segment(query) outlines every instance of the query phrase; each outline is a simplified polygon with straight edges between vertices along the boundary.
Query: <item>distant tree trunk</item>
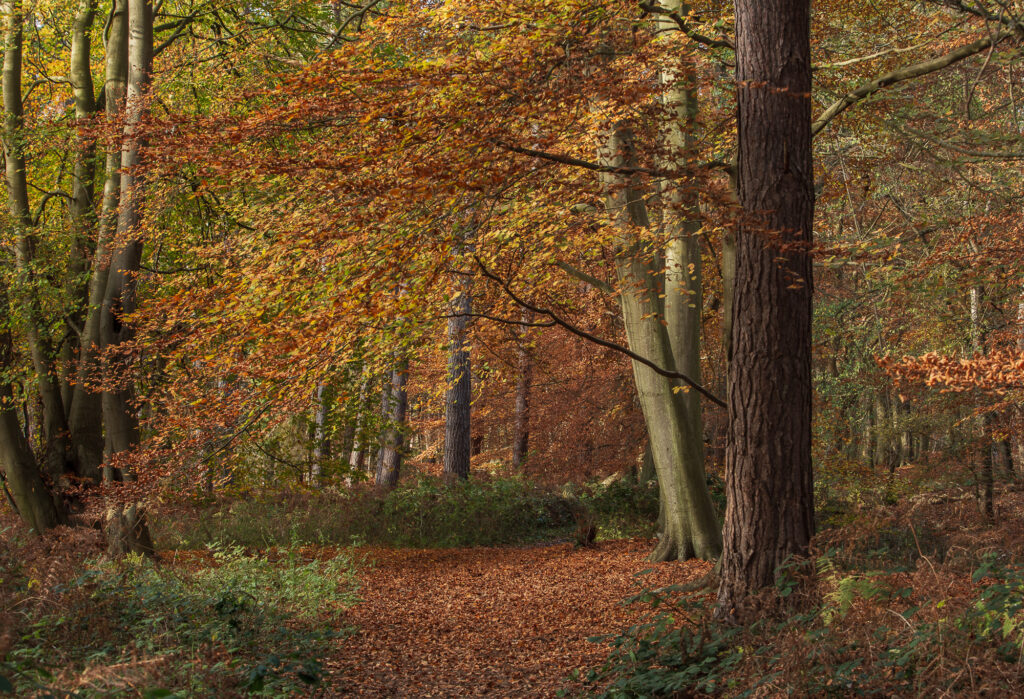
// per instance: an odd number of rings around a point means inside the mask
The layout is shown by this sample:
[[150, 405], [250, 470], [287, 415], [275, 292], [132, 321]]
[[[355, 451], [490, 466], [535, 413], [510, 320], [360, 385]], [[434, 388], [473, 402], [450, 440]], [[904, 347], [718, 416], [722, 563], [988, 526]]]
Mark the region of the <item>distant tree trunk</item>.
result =
[[1004, 471], [1004, 477], [1008, 480], [1016, 480], [1016, 475], [1015, 466], [1012, 453], [1012, 448], [1010, 440], [1004, 437], [998, 441], [998, 446]]
[[[140, 427], [134, 401], [133, 381], [123, 360], [110, 356], [122, 344], [132, 339], [135, 332], [125, 318], [136, 310], [137, 277], [140, 267], [143, 243], [139, 237], [142, 212], [144, 181], [140, 172], [143, 138], [139, 130], [148, 110], [146, 105], [152, 69], [153, 49], [153, 16], [151, 0], [128, 0], [128, 77], [125, 112], [124, 143], [122, 149], [120, 195], [116, 235], [118, 248], [111, 261], [100, 321], [100, 335], [106, 356], [104, 369], [109, 388], [102, 393], [103, 416], [110, 456], [129, 451], [140, 443]], [[107, 532], [109, 555], [116, 556], [129, 552], [152, 553], [152, 545], [146, 526], [146, 516], [141, 504], [111, 504], [108, 509]], [[132, 472], [126, 471], [120, 475], [126, 480], [134, 479]]]
[[312, 462], [309, 473], [309, 484], [314, 487], [319, 487], [321, 478], [323, 462], [330, 456], [330, 442], [326, 434], [326, 425], [328, 409], [328, 389], [322, 381], [317, 386], [314, 392], [315, 407], [312, 430]]
[[[981, 469], [979, 474], [981, 489], [979, 506], [983, 513], [991, 520], [994, 516], [994, 504], [993, 499], [994, 489], [993, 448], [990, 419], [987, 414], [982, 414], [977, 418], [981, 444]], [[970, 293], [970, 315], [972, 344], [975, 354], [980, 355], [984, 353], [987, 330], [984, 323], [982, 304], [985, 290], [979, 285], [971, 288]]]
[[812, 232], [814, 206], [811, 125], [810, 5], [808, 0], [737, 0], [735, 4], [738, 135], [737, 173], [742, 219], [737, 227], [735, 294], [732, 313], [732, 358], [729, 374], [729, 427], [726, 466], [727, 505], [717, 613], [731, 618], [749, 594], [774, 582], [776, 568], [791, 555], [805, 553], [814, 531], [813, 480], [811, 456]]
[[[533, 360], [527, 339], [528, 326], [522, 325], [517, 334], [517, 379], [515, 396], [512, 464], [514, 468], [521, 470], [524, 466], [528, 455], [530, 428], [530, 402], [533, 373]], [[531, 311], [522, 308], [520, 319], [524, 324], [532, 321], [533, 315]]]
[[874, 392], [874, 417], [875, 437], [874, 441], [875, 449], [875, 455], [874, 460], [875, 464], [887, 469], [892, 472], [895, 467], [891, 446], [892, 442], [890, 408], [890, 402], [887, 388]]
[[448, 333], [449, 349], [447, 387], [445, 398], [445, 433], [443, 459], [443, 474], [446, 480], [467, 479], [470, 471], [471, 441], [471, 393], [472, 381], [468, 331], [468, 319], [472, 306], [470, 279], [465, 276], [458, 285], [456, 295], [451, 304], [451, 316], [448, 320]]
[[357, 412], [353, 432], [352, 447], [349, 456], [349, 464], [351, 469], [360, 471], [364, 470], [365, 456], [365, 445], [367, 440], [366, 415], [366, 394], [369, 387], [369, 378], [365, 374], [361, 380], [357, 401]]
[[864, 415], [863, 432], [860, 445], [861, 451], [861, 459], [868, 467], [872, 469], [876, 466], [875, 449], [876, 439], [875, 432], [874, 409], [874, 391], [864, 395], [862, 402], [862, 410]]
[[[117, 229], [121, 179], [121, 146], [108, 148], [105, 161], [103, 196], [97, 230], [97, 237], [88, 289], [88, 303], [81, 333], [75, 384], [68, 419], [81, 466], [96, 479], [105, 455], [106, 445], [103, 430], [102, 397], [96, 386], [101, 382], [99, 352], [102, 344], [101, 329], [111, 261], [111, 243]], [[125, 105], [128, 76], [128, 0], [113, 0], [107, 31], [104, 93], [104, 108], [108, 124], [113, 125], [122, 117]]]
[[398, 483], [404, 450], [404, 435], [408, 402], [406, 387], [408, 375], [408, 362], [404, 360], [392, 370], [390, 384], [388, 411], [388, 424], [384, 438], [381, 463], [376, 476], [376, 484], [380, 489], [393, 489]]

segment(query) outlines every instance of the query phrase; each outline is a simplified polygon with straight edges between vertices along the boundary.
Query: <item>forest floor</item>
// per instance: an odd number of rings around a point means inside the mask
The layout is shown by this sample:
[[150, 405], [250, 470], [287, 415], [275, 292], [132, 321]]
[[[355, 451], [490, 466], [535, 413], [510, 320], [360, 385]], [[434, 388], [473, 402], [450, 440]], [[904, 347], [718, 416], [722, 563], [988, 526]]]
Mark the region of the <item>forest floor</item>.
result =
[[546, 546], [433, 550], [364, 550], [372, 564], [360, 567], [362, 601], [346, 613], [346, 621], [358, 627], [357, 634], [339, 641], [336, 655], [326, 662], [324, 682], [317, 694], [325, 696], [414, 697], [486, 696], [491, 697], [553, 697], [560, 688], [571, 693], [582, 686], [569, 678], [570, 673], [598, 665], [607, 654], [607, 646], [586, 640], [591, 637], [616, 632], [643, 619], [650, 609], [648, 604], [625, 605], [623, 600], [642, 589], [692, 581], [709, 571], [709, 564], [697, 561], [651, 564], [645, 560], [654, 544], [649, 540], [604, 541], [593, 548], [578, 549], [567, 543]]

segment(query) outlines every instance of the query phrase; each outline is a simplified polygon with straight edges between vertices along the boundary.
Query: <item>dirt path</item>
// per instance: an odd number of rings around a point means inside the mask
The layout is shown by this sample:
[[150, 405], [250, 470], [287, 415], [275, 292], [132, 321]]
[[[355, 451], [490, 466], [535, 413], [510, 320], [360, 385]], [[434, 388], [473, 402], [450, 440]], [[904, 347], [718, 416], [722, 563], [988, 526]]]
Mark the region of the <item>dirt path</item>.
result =
[[[369, 555], [377, 564], [362, 571], [362, 602], [347, 614], [360, 633], [340, 642], [336, 655], [327, 662], [323, 688], [325, 696], [404, 697], [552, 697], [573, 669], [590, 667], [604, 658], [604, 647], [585, 640], [591, 636], [617, 631], [639, 620], [646, 611], [642, 605], [623, 606], [621, 600], [639, 589], [633, 575], [653, 566], [644, 560], [653, 545], [648, 541], [604, 542], [594, 549], [577, 550], [567, 544], [530, 548], [487, 548], [452, 550], [376, 550]], [[690, 581], [708, 571], [706, 563], [660, 563], [642, 578], [647, 587]]]

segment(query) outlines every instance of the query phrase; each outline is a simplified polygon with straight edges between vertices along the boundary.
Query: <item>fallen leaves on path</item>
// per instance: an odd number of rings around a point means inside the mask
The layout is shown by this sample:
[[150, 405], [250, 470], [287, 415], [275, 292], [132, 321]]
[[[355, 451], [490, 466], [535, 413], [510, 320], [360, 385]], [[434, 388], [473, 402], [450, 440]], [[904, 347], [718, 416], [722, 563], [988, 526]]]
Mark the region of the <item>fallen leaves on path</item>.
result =
[[575, 549], [569, 544], [527, 548], [483, 548], [448, 550], [374, 550], [366, 552], [376, 563], [361, 570], [363, 601], [346, 614], [346, 621], [358, 626], [358, 634], [340, 641], [336, 656], [328, 660], [322, 691], [329, 696], [398, 697], [551, 697], [561, 688], [573, 688], [565, 679], [575, 669], [585, 669], [601, 662], [607, 647], [586, 641], [588, 637], [615, 632], [643, 619], [650, 610], [645, 604], [623, 605], [623, 599], [639, 591], [640, 584], [648, 588], [692, 581], [709, 571], [709, 564], [697, 561], [652, 564], [644, 560], [654, 545], [648, 540], [605, 542], [592, 549]]

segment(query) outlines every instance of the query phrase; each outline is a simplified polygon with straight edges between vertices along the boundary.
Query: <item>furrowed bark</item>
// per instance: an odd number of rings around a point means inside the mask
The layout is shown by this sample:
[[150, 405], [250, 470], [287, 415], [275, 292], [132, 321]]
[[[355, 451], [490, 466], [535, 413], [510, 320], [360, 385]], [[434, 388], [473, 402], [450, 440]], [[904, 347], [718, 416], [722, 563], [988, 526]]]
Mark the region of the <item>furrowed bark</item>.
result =
[[471, 359], [468, 344], [468, 317], [472, 310], [471, 283], [470, 277], [465, 277], [457, 284], [457, 296], [452, 300], [451, 316], [448, 321], [449, 356], [448, 361], [448, 386], [445, 397], [445, 433], [443, 459], [443, 475], [446, 480], [467, 479], [470, 471], [471, 441]]
[[733, 619], [749, 594], [774, 582], [777, 567], [791, 556], [805, 553], [814, 531], [813, 482], [811, 459], [811, 361], [812, 277], [811, 252], [814, 203], [811, 134], [810, 6], [808, 0], [736, 0], [736, 17], [738, 144], [737, 176], [742, 216], [736, 231], [736, 272], [732, 319], [732, 359], [729, 372], [729, 428], [726, 461], [727, 506], [717, 614]]

